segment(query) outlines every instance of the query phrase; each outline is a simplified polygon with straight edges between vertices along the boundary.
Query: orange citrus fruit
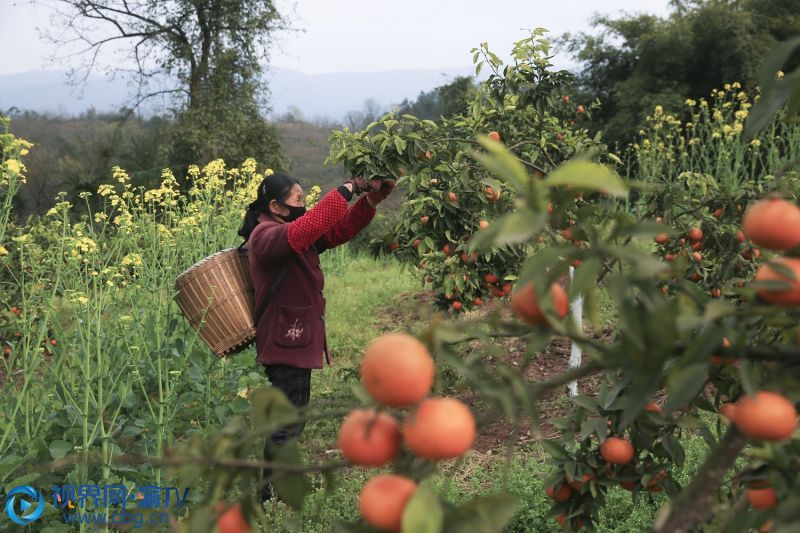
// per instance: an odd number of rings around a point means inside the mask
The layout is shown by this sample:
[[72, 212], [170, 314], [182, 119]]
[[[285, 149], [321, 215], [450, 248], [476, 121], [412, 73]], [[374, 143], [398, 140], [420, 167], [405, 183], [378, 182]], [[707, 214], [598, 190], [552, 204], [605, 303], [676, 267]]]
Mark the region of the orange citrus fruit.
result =
[[433, 383], [435, 371], [434, 362], [427, 348], [413, 336], [397, 331], [379, 336], [368, 345], [361, 363], [360, 372], [363, 385], [370, 396], [380, 403], [394, 407], [400, 407], [412, 405], [429, 394]]
[[422, 400], [416, 410], [405, 419], [402, 432], [404, 441], [411, 451], [419, 457], [437, 460], [454, 458], [463, 455], [473, 444], [476, 434], [476, 426], [474, 418], [469, 408], [457, 399], [444, 397], [435, 397]]
[[[522, 320], [531, 324], [546, 324], [547, 320], [542, 311], [537, 301], [535, 288], [532, 282], [528, 283], [511, 294], [511, 306], [515, 315]], [[559, 318], [563, 318], [567, 315], [569, 304], [567, 295], [563, 288], [557, 283], [552, 283], [550, 289], [550, 294], [556, 313]]]
[[371, 409], [355, 409], [347, 416], [340, 427], [338, 437], [338, 445], [343, 455], [350, 463], [365, 466], [381, 466], [391, 462], [399, 449], [401, 438], [399, 427], [397, 422], [391, 415]]
[[788, 438], [796, 429], [798, 424], [795, 406], [790, 401], [780, 394], [769, 391], [759, 391], [755, 397], [744, 396], [738, 401], [735, 412], [735, 423], [739, 431], [750, 438], [773, 441], [778, 441]]
[[405, 507], [417, 488], [417, 484], [409, 478], [393, 474], [384, 474], [373, 477], [365, 484], [360, 493], [359, 504], [361, 514], [365, 521], [373, 526], [396, 532], [401, 531], [402, 517]]
[[746, 235], [750, 240], [759, 245], [772, 250], [787, 250], [795, 247], [800, 244], [800, 208], [793, 203], [779, 198], [768, 198], [755, 203], [746, 211], [743, 221], [743, 228]]

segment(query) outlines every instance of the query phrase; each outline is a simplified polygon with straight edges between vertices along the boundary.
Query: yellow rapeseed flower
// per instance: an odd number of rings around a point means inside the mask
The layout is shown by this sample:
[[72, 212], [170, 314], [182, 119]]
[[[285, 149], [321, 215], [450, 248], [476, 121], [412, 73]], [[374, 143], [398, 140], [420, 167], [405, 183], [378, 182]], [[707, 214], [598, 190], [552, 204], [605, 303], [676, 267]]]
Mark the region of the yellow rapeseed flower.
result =
[[3, 256], [8, 254], [9, 253], [7, 249], [4, 246], [0, 245], [0, 256]]
[[748, 111], [746, 110], [737, 110], [734, 115], [736, 120], [742, 121], [743, 120], [748, 116]]
[[130, 253], [123, 258], [121, 262], [122, 266], [142, 266], [143, 262], [141, 255], [137, 253]]
[[70, 302], [74, 303], [78, 303], [84, 305], [88, 303], [88, 299], [85, 294], [85, 293], [71, 289], [66, 289], [65, 294], [68, 298]]
[[663, 113], [663, 109], [661, 105], [656, 105], [654, 111], [654, 115], [657, 117], [662, 115]]
[[255, 173], [257, 169], [257, 165], [256, 160], [252, 158], [247, 158], [242, 164], [242, 171], [246, 173], [251, 173], [249, 174]]
[[692, 99], [686, 99], [685, 101], [685, 105], [692, 107], [693, 107], [696, 105], [696, 101]]
[[776, 74], [776, 79], [779, 80], [783, 79], [785, 75], [783, 71], [782, 70], [778, 70]]
[[130, 178], [126, 171], [121, 168], [115, 165], [112, 169], [112, 176], [118, 181], [123, 184], [125, 184], [130, 181]]
[[21, 162], [15, 159], [8, 159], [5, 163], [8, 170], [12, 173], [18, 175], [22, 172], [23, 166]]
[[753, 139], [750, 143], [751, 146], [756, 147], [756, 148], [761, 146], [761, 141], [758, 139]]
[[712, 139], [717, 139], [721, 138], [721, 135], [719, 131], [714, 131], [712, 134]]

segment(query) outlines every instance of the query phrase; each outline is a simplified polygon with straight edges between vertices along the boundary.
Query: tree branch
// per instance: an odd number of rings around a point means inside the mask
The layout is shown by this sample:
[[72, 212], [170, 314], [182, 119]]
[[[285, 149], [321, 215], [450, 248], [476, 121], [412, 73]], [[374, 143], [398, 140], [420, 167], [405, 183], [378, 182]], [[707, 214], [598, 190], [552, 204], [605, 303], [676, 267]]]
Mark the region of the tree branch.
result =
[[690, 531], [699, 524], [704, 523], [712, 518], [714, 511], [712, 505], [725, 475], [736, 459], [747, 442], [746, 437], [739, 432], [735, 425], [731, 425], [726, 433], [694, 477], [690, 485], [668, 504], [669, 512], [664, 519], [658, 521], [654, 526], [654, 533], [681, 533]]
[[[110, 458], [110, 463], [129, 464], [149, 464], [157, 466], [178, 467], [187, 465], [218, 466], [242, 470], [267, 468], [271, 469], [297, 473], [326, 471], [349, 466], [348, 462], [337, 462], [314, 465], [298, 465], [272, 462], [268, 461], [233, 458], [227, 458], [174, 456], [175, 450], [168, 448], [164, 451], [167, 456], [162, 458], [136, 454], [120, 455]], [[105, 463], [100, 452], [90, 452], [86, 455], [82, 452], [69, 455], [55, 461], [37, 464], [30, 467], [29, 471], [50, 472], [80, 463], [94, 463], [101, 464]], [[84, 461], [87, 455], [91, 459]]]

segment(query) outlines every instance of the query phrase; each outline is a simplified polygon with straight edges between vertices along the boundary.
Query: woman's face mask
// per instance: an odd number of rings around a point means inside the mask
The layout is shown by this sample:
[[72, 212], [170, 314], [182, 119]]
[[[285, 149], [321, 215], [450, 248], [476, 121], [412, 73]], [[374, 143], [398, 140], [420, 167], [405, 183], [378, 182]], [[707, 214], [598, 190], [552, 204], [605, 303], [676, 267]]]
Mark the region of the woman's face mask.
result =
[[284, 221], [289, 222], [295, 220], [306, 213], [306, 206], [294, 206], [286, 204], [281, 202], [281, 205], [289, 209], [289, 214], [286, 216], [280, 216]]

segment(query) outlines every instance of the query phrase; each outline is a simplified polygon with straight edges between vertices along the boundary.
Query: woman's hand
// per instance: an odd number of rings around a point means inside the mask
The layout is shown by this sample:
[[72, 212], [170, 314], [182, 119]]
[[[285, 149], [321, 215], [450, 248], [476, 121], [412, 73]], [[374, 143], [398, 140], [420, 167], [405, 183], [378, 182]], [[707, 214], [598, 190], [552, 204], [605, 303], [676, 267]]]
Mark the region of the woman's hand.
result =
[[359, 176], [357, 177], [353, 177], [349, 179], [345, 182], [345, 186], [350, 185], [351, 192], [357, 195], [366, 192], [370, 191], [377, 190], [371, 183], [366, 180]]
[[376, 182], [377, 190], [370, 191], [367, 195], [370, 204], [374, 207], [379, 203], [386, 199], [386, 198], [393, 190], [395, 186], [395, 181], [390, 180], [371, 179], [370, 183]]

